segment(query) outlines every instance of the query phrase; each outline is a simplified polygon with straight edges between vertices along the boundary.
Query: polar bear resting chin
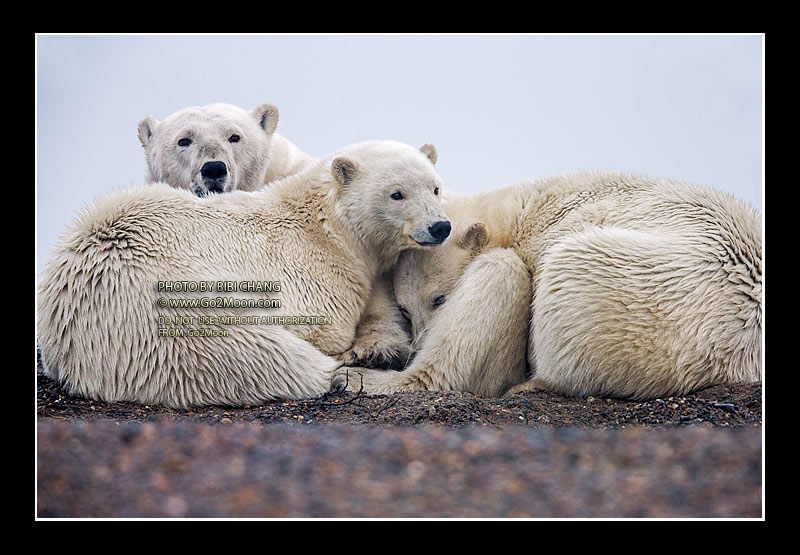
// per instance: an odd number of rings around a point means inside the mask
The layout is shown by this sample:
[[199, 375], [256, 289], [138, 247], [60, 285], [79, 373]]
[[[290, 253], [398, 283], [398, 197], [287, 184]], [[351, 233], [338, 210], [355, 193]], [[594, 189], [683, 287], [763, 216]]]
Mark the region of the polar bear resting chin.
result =
[[250, 191], [260, 189], [265, 184], [296, 173], [316, 160], [275, 131], [280, 117], [277, 107], [269, 103], [261, 104], [250, 112], [229, 104], [218, 103], [205, 106], [188, 107], [174, 113], [161, 121], [152, 116], [144, 117], [138, 125], [138, 137], [145, 150], [148, 182], [165, 182], [173, 187], [189, 189], [198, 196], [235, 190]]
[[[95, 200], [67, 227], [43, 275], [38, 296], [38, 338], [44, 370], [73, 394], [106, 401], [126, 401], [173, 406], [260, 404], [270, 399], [311, 397], [329, 391], [334, 370], [341, 364], [332, 356], [348, 350], [376, 277], [394, 264], [401, 250], [444, 241], [445, 216], [437, 194], [442, 183], [432, 163], [436, 153], [429, 144], [418, 149], [394, 141], [375, 141], [349, 146], [262, 190], [197, 197], [161, 183], [118, 190]], [[265, 293], [243, 293], [241, 288], [219, 290], [220, 284], [276, 284], [279, 290], [265, 300], [279, 304], [241, 305], [226, 309], [200, 300], [229, 297], [262, 300]], [[175, 308], [177, 302], [195, 303], [191, 308]]]
[[[543, 179], [472, 196], [446, 197], [442, 203], [454, 227], [451, 236], [442, 247], [428, 251], [403, 252], [393, 273], [395, 299], [412, 328], [414, 358], [401, 373], [358, 369], [359, 377], [341, 368], [334, 383], [362, 386], [368, 394], [417, 389], [469, 391], [490, 397], [537, 387], [565, 395], [646, 399], [685, 394], [716, 384], [760, 381], [762, 364], [762, 252], [760, 215], [745, 203], [713, 189], [662, 179], [610, 172], [585, 172]], [[531, 379], [523, 383], [526, 363]]]

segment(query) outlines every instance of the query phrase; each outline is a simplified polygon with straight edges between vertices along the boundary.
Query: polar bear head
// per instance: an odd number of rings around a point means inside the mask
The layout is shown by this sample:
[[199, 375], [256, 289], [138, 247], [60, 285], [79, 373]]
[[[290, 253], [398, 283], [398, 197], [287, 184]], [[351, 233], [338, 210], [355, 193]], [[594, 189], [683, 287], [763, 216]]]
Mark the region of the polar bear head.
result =
[[440, 247], [423, 251], [417, 250], [407, 250], [400, 255], [394, 271], [393, 286], [395, 297], [400, 311], [410, 324], [412, 339], [416, 342], [421, 338], [432, 315], [447, 299], [469, 264], [486, 246], [489, 239], [486, 225], [481, 222], [473, 222], [460, 230], [456, 219], [456, 228], [450, 238]]
[[250, 191], [259, 189], [264, 185], [266, 172], [269, 166], [272, 137], [277, 127], [279, 112], [274, 104], [264, 103], [250, 112], [228, 104], [218, 104], [185, 108], [160, 121], [152, 116], [145, 117], [138, 125], [138, 136], [145, 150], [149, 182], [163, 181], [174, 187], [188, 189], [198, 196], [239, 190]]
[[450, 223], [441, 206], [441, 180], [434, 166], [437, 159], [437, 152], [434, 146], [427, 143], [418, 148], [394, 141], [373, 141], [354, 145], [335, 154], [330, 167], [334, 180], [337, 209], [344, 221], [350, 222], [360, 240], [375, 248], [388, 258], [395, 257], [404, 249], [421, 249], [438, 245], [444, 242], [450, 232]]

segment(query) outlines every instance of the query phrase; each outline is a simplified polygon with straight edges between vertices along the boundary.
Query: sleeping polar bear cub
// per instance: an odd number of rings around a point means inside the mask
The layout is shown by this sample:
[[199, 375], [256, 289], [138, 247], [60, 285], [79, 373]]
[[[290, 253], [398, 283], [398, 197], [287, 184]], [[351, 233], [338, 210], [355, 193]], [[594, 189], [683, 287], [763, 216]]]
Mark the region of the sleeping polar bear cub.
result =
[[152, 116], [145, 117], [138, 125], [138, 135], [146, 156], [148, 182], [165, 182], [174, 187], [188, 189], [198, 196], [235, 190], [250, 191], [260, 189], [265, 184], [296, 173], [316, 160], [276, 132], [279, 116], [277, 107], [269, 103], [261, 104], [250, 112], [229, 104], [218, 103], [209, 105], [184, 108], [160, 121]]

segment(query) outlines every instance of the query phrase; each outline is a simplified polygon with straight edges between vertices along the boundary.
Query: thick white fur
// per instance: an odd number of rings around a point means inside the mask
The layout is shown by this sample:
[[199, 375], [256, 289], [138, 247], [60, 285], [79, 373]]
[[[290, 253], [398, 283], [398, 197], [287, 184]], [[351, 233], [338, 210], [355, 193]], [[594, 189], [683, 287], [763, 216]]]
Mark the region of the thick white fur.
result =
[[270, 183], [294, 174], [317, 161], [318, 160], [302, 150], [282, 135], [274, 132], [272, 139], [270, 150], [269, 163], [264, 181], [264, 183]]
[[[677, 233], [594, 227], [566, 236], [547, 251], [542, 261], [533, 314], [531, 345], [536, 372], [536, 385], [564, 394], [648, 398], [685, 393], [715, 384], [761, 380], [760, 260], [747, 253], [744, 242], [727, 245], [712, 233], [700, 238]], [[741, 249], [737, 255], [720, 249]]]
[[[333, 371], [340, 363], [331, 356], [349, 349], [375, 278], [394, 264], [401, 250], [418, 247], [414, 239], [424, 237], [430, 225], [445, 218], [433, 188], [442, 186], [429, 157], [418, 149], [388, 140], [350, 146], [271, 186], [255, 192], [238, 192], [201, 198], [163, 184], [134, 187], [107, 194], [85, 208], [63, 234], [44, 273], [38, 296], [38, 339], [45, 371], [73, 393], [105, 401], [131, 401], [180, 407], [209, 404], [233, 405], [256, 404], [270, 399], [311, 397], [329, 390]], [[240, 293], [167, 293], [157, 291], [157, 281], [198, 281], [279, 281], [281, 308], [228, 310], [159, 308], [159, 297], [245, 297]], [[332, 317], [330, 325], [244, 325], [198, 324], [199, 317], [265, 315]], [[159, 337], [159, 328], [183, 327], [159, 324], [159, 319], [179, 315], [197, 319], [186, 327], [230, 332], [228, 337]], [[395, 203], [389, 196], [400, 187], [407, 200]]]
[[[142, 119], [138, 127], [138, 135], [145, 152], [148, 182], [164, 182], [174, 187], [189, 189], [201, 197], [209, 192], [199, 172], [206, 162], [217, 161], [225, 163], [229, 173], [224, 192], [236, 190], [253, 191], [262, 188], [265, 183], [276, 181], [298, 172], [317, 161], [283, 136], [276, 133], [279, 117], [278, 107], [265, 102], [249, 112], [229, 104], [219, 103], [205, 106], [195, 106], [182, 109], [160, 121], [150, 115]], [[181, 146], [178, 140], [188, 139], [192, 142], [187, 146]], [[230, 139], [235, 135], [239, 138], [234, 143]]]
[[[444, 205], [454, 229], [446, 244], [431, 251], [409, 252], [401, 256], [395, 274], [393, 291], [411, 321], [417, 353], [407, 370], [377, 378], [375, 371], [363, 370], [366, 385], [380, 380], [379, 392], [407, 389], [407, 383], [423, 389], [465, 389], [464, 376], [475, 375], [475, 362], [488, 368], [484, 375], [506, 375], [526, 357], [533, 379], [511, 389], [512, 393], [536, 386], [566, 395], [598, 395], [640, 399], [682, 394], [715, 384], [761, 380], [762, 301], [761, 217], [750, 207], [727, 194], [694, 185], [636, 175], [607, 172], [587, 172], [544, 179], [473, 196], [447, 196]], [[481, 344], [480, 337], [518, 324], [518, 318], [509, 317], [505, 293], [497, 293], [496, 283], [511, 279], [508, 261], [493, 263], [493, 277], [482, 286], [469, 280], [475, 264], [487, 265], [486, 255], [497, 250], [514, 252], [532, 274], [533, 299], [528, 316], [528, 349], [521, 348], [515, 339]], [[472, 383], [465, 390], [501, 394], [504, 390], [498, 384]], [[458, 364], [441, 354], [450, 348], [442, 345], [462, 345]], [[436, 310], [431, 300], [445, 294], [446, 303]], [[459, 333], [447, 333], [455, 321]], [[463, 321], [480, 316], [471, 327]], [[475, 228], [489, 232], [476, 238]], [[423, 367], [425, 379], [414, 380]]]

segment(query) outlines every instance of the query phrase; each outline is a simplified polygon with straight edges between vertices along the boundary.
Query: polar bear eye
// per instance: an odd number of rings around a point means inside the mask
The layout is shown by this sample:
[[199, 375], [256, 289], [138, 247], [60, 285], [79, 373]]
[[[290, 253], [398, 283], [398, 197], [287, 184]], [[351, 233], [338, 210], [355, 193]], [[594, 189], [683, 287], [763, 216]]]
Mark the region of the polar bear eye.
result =
[[240, 140], [240, 136], [236, 134], [230, 135], [229, 142], [234, 143], [239, 142]]
[[394, 192], [393, 194], [392, 192], [391, 198], [394, 200], [401, 200], [404, 198], [401, 192]]
[[446, 298], [445, 295], [440, 295], [436, 297], [435, 297], [432, 304], [434, 309], [439, 307], [440, 306], [444, 303]]
[[406, 325], [411, 325], [411, 318], [409, 312], [404, 308], [406, 307], [399, 306], [399, 309], [402, 317], [404, 318]]
[[192, 140], [188, 138], [182, 138], [178, 140], [178, 145], [182, 147], [185, 147], [189, 146], [192, 142]]
[[434, 190], [434, 194], [437, 195], [439, 194], [439, 189], [437, 186]]

